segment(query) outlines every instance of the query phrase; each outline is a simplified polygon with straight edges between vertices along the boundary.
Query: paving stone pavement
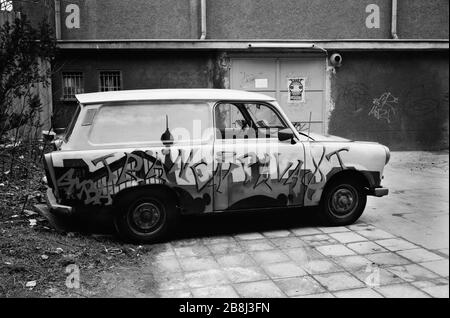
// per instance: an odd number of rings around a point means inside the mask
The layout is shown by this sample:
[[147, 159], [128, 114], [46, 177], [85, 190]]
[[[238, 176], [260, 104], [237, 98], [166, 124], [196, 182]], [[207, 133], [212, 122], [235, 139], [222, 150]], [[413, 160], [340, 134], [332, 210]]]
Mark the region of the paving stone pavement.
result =
[[[212, 236], [194, 239], [179, 240], [154, 246], [154, 255], [144, 258], [145, 270], [141, 275], [130, 275], [130, 268], [116, 269], [114, 275], [110, 273], [104, 279], [110, 287], [109, 296], [152, 297], [233, 297], [366, 297], [449, 297], [448, 268], [448, 255], [430, 250], [384, 231], [371, 224], [360, 222], [355, 226], [311, 229], [291, 228], [278, 233], [255, 232], [225, 236]], [[311, 233], [320, 237], [319, 243], [311, 245]]]
[[432, 169], [420, 170], [404, 163], [402, 155], [414, 157], [416, 161], [421, 162], [421, 155], [437, 159], [429, 154], [395, 152], [393, 156], [393, 164], [387, 167], [385, 174], [385, 183], [390, 189], [390, 195], [383, 198], [369, 198], [366, 211], [356, 224], [342, 227], [321, 227], [305, 225], [286, 226], [282, 229], [247, 231], [234, 234], [230, 232], [222, 235], [202, 235], [192, 238], [174, 240], [170, 242], [153, 246], [151, 255], [144, 258], [144, 265], [138, 268], [116, 268], [113, 272], [105, 273], [102, 278], [108, 289], [106, 296], [145, 297], [232, 297], [360, 297], [369, 298], [384, 297], [449, 298], [448, 215], [448, 161], [445, 169]]

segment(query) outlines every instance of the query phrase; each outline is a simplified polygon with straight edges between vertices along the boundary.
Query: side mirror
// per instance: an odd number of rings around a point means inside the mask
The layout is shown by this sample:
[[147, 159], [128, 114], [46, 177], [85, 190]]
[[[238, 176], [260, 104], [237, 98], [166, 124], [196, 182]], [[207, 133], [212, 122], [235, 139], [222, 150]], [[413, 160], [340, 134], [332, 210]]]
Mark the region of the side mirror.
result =
[[286, 128], [278, 131], [278, 137], [279, 141], [282, 141], [291, 140], [292, 143], [294, 140], [294, 134], [290, 128]]

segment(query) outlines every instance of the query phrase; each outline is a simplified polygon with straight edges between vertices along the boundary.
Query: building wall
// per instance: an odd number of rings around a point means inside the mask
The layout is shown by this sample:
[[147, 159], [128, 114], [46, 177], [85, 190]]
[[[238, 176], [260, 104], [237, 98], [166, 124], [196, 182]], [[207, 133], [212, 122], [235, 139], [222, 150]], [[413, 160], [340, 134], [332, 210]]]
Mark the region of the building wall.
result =
[[[209, 38], [226, 39], [348, 39], [352, 38], [367, 39], [390, 38], [391, 16], [391, 6], [392, 0], [313, 0], [285, 0], [281, 1], [271, 0], [226, 0], [208, 0], [208, 34]], [[416, 0], [398, 0], [398, 34], [400, 38], [448, 38], [449, 0], [432, 0], [428, 1]], [[367, 28], [366, 19], [369, 14], [365, 9], [372, 4], [378, 5], [380, 13], [380, 21], [379, 28]]]
[[[137, 0], [103, 0], [99, 1], [93, 0], [61, 0], [61, 29], [62, 39], [147, 39], [151, 38], [168, 39], [181, 39], [196, 38], [198, 31], [198, 0], [169, 0], [159, 1]], [[80, 12], [80, 28], [69, 28], [66, 22], [72, 11], [67, 7], [72, 4], [78, 5]]]
[[[356, 139], [379, 141], [396, 149], [429, 149], [448, 148], [448, 52], [418, 51], [401, 52], [392, 50], [388, 52], [343, 51], [344, 65], [328, 75], [324, 91], [325, 100], [322, 106], [332, 108], [325, 126], [330, 133]], [[216, 40], [271, 39], [313, 40], [328, 39], [391, 39], [391, 0], [207, 0], [207, 38]], [[84, 71], [85, 92], [98, 91], [98, 70], [122, 70], [123, 89], [173, 87], [209, 87], [230, 88], [229, 70], [222, 65], [224, 52], [207, 51], [152, 51], [133, 52], [119, 49], [107, 51], [76, 52], [62, 51], [53, 80], [53, 96], [56, 114], [56, 126], [65, 126], [74, 103], [61, 102], [61, 71]], [[200, 35], [200, 0], [61, 0], [61, 40], [136, 39], [198, 39]], [[449, 0], [398, 0], [398, 39], [449, 39]], [[17, 0], [24, 12], [37, 22], [43, 15], [53, 20], [54, 14], [52, 5], [38, 7], [35, 2]], [[379, 23], [369, 24], [373, 9], [379, 9]], [[39, 0], [43, 3], [52, 4], [54, 0]], [[277, 56], [279, 50], [270, 52]]]
[[436, 38], [445, 39], [449, 38], [449, 0], [431, 0], [427, 1], [419, 0], [398, 0], [398, 33], [400, 38], [409, 39], [419, 38], [428, 39], [432, 39]]
[[53, 96], [55, 112], [55, 127], [65, 127], [68, 123], [76, 103], [62, 100], [62, 72], [83, 72], [84, 82], [84, 93], [99, 91], [99, 72], [106, 70], [116, 70], [121, 71], [122, 83], [122, 89], [182, 88], [222, 88], [221, 81], [217, 81], [214, 76], [216, 61], [215, 53], [185, 52], [171, 53], [165, 52], [161, 53], [149, 52], [119, 52], [86, 52], [68, 53], [59, 59], [55, 69], [59, 70], [53, 75]]
[[[391, 0], [256, 0], [207, 0], [207, 39], [383, 39], [390, 38], [391, 12]], [[198, 39], [200, 35], [200, 0], [61, 0], [61, 32], [63, 40], [86, 39]], [[398, 34], [400, 38], [433, 39], [448, 38], [449, 0], [399, 0], [398, 5]], [[53, 0], [40, 0], [36, 2], [15, 0], [16, 6], [36, 21], [43, 16], [47, 16], [54, 21]], [[379, 25], [371, 27], [365, 23], [370, 13], [371, 6], [376, 5], [379, 10]], [[79, 19], [79, 25], [71, 23], [73, 17]], [[79, 13], [73, 11], [73, 4], [78, 8]]]
[[[448, 148], [449, 120], [448, 87], [448, 52], [441, 53], [423, 52], [381, 52], [377, 53], [347, 52], [343, 53], [344, 63], [331, 74], [330, 84], [331, 96], [329, 101], [333, 106], [328, 118], [328, 133], [356, 140], [378, 141], [394, 149], [437, 149]], [[83, 71], [85, 80], [84, 87], [86, 92], [98, 92], [98, 78], [100, 70], [120, 70], [122, 74], [122, 89], [168, 88], [228, 88], [225, 71], [228, 66], [221, 66], [220, 61], [221, 54], [211, 52], [195, 53], [182, 52], [174, 53], [140, 53], [136, 52], [114, 53], [87, 53], [65, 55], [60, 72], [55, 74], [53, 80], [53, 96], [56, 112], [55, 127], [63, 127], [69, 122], [75, 103], [61, 101], [62, 71]]]
[[449, 148], [449, 102], [448, 98], [449, 78], [448, 52], [442, 53], [423, 52], [355, 53], [344, 53], [344, 62], [341, 68], [337, 68], [331, 82], [331, 95], [334, 108], [331, 112], [329, 120], [329, 133], [353, 139], [362, 140], [378, 141], [395, 149], [436, 149]]
[[[253, 1], [249, 0], [231, 0], [225, 1], [213, 0], [208, 2], [208, 34], [209, 38], [226, 39], [308, 39], [361, 38], [388, 38], [390, 33], [390, 1], [386, 0], [355, 1], [349, 0], [318, 0], [314, 1], [304, 0], [286, 0], [282, 1], [268, 0]], [[367, 5], [372, 3], [377, 4], [380, 9], [380, 28], [366, 28], [365, 20], [367, 15], [365, 10]]]

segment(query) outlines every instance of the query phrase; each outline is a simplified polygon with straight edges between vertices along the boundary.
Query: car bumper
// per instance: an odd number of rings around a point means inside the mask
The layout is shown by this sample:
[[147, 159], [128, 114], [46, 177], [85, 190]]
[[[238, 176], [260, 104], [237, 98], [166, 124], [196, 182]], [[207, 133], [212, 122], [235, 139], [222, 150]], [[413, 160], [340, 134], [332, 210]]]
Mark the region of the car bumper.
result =
[[51, 188], [47, 188], [47, 205], [52, 213], [62, 214], [65, 215], [69, 215], [73, 214], [74, 210], [73, 207], [64, 205], [58, 204], [55, 196]]
[[375, 189], [370, 189], [367, 194], [373, 196], [380, 197], [388, 195], [389, 191], [389, 189], [385, 188], [373, 188]]

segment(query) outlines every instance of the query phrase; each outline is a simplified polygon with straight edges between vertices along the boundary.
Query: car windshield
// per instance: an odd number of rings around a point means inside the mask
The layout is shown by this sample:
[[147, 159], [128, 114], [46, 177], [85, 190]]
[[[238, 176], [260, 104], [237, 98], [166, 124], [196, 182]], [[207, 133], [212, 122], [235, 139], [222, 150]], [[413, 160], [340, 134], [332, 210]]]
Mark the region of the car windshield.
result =
[[97, 144], [135, 143], [144, 142], [158, 142], [168, 143], [192, 140], [201, 140], [205, 130], [210, 127], [210, 122], [209, 105], [205, 103], [180, 102], [168, 103], [149, 103], [142, 104], [132, 104], [122, 105], [118, 104], [110, 105], [103, 105], [95, 117], [89, 138], [92, 143]]

